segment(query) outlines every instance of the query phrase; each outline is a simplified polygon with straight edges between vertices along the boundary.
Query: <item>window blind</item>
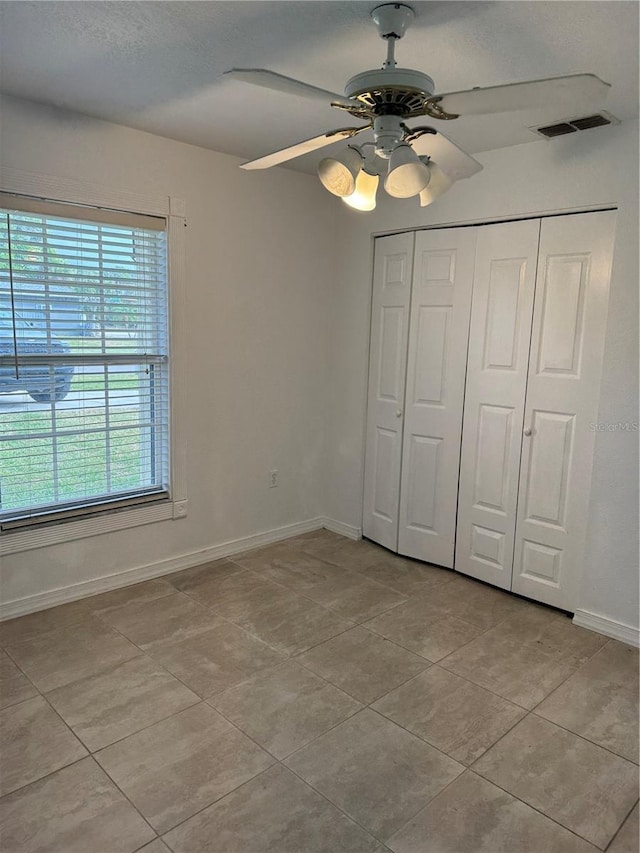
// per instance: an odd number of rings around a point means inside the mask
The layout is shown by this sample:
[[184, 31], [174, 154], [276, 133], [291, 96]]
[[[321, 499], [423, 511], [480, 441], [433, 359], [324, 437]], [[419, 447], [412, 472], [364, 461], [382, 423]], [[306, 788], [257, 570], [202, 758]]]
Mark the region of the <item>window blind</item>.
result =
[[0, 196], [0, 305], [0, 525], [2, 530], [165, 497], [169, 494], [169, 366], [166, 238], [164, 219]]

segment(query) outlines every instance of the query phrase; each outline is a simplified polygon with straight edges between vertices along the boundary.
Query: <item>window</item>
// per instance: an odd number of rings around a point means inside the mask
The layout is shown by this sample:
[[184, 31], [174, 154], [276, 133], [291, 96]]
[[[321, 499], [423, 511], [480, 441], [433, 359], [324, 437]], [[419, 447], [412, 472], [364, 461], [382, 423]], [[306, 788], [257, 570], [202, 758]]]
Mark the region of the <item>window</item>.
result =
[[45, 202], [0, 195], [0, 525], [5, 529], [169, 498], [169, 376], [166, 219]]

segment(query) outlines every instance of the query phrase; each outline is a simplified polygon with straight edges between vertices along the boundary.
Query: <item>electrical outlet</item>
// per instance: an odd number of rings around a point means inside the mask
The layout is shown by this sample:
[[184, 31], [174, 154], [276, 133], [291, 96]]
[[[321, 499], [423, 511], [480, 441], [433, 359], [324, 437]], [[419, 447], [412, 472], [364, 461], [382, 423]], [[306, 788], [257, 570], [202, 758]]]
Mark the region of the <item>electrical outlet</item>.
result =
[[188, 500], [183, 500], [174, 502], [173, 507], [173, 518], [176, 519], [183, 518], [187, 516], [188, 504]]
[[271, 469], [269, 477], [269, 488], [277, 487], [279, 483], [279, 473], [277, 469]]

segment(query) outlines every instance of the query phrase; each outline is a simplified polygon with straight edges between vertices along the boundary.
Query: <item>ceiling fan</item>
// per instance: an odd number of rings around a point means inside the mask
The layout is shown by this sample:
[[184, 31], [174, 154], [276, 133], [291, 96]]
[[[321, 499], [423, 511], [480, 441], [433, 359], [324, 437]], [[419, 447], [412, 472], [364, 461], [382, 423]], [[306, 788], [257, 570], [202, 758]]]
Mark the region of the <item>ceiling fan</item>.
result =
[[387, 46], [387, 56], [381, 68], [360, 73], [348, 80], [343, 96], [264, 69], [233, 69], [225, 73], [232, 79], [273, 90], [322, 101], [366, 123], [358, 126], [332, 130], [243, 164], [242, 169], [262, 169], [275, 166], [341, 140], [350, 140], [364, 131], [372, 130], [374, 141], [359, 145], [351, 143], [342, 155], [323, 159], [318, 166], [319, 177], [325, 188], [359, 210], [373, 210], [380, 175], [385, 174], [384, 187], [388, 194], [400, 199], [419, 195], [422, 207], [429, 204], [457, 180], [469, 177], [482, 169], [482, 165], [432, 126], [407, 126], [407, 120], [424, 116], [441, 121], [451, 121], [461, 117], [554, 106], [560, 109], [600, 104], [611, 86], [592, 74], [578, 74], [436, 95], [434, 81], [426, 73], [398, 67], [395, 58], [395, 43], [403, 37], [414, 16], [413, 8], [403, 3], [385, 3], [373, 9], [371, 16]]

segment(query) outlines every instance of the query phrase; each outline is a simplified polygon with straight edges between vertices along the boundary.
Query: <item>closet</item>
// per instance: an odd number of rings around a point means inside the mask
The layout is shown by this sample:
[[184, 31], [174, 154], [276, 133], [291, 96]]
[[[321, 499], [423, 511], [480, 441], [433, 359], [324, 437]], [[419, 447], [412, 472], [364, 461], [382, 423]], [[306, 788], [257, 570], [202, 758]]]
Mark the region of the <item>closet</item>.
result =
[[607, 211], [395, 235], [377, 239], [375, 247], [363, 524], [364, 535], [395, 552], [451, 568], [501, 587], [567, 610], [575, 609], [585, 538], [613, 243], [616, 212]]
[[365, 476], [363, 535], [398, 553], [453, 568], [457, 494], [466, 360], [476, 235], [476, 229], [459, 228], [396, 235], [376, 240], [375, 251]]

